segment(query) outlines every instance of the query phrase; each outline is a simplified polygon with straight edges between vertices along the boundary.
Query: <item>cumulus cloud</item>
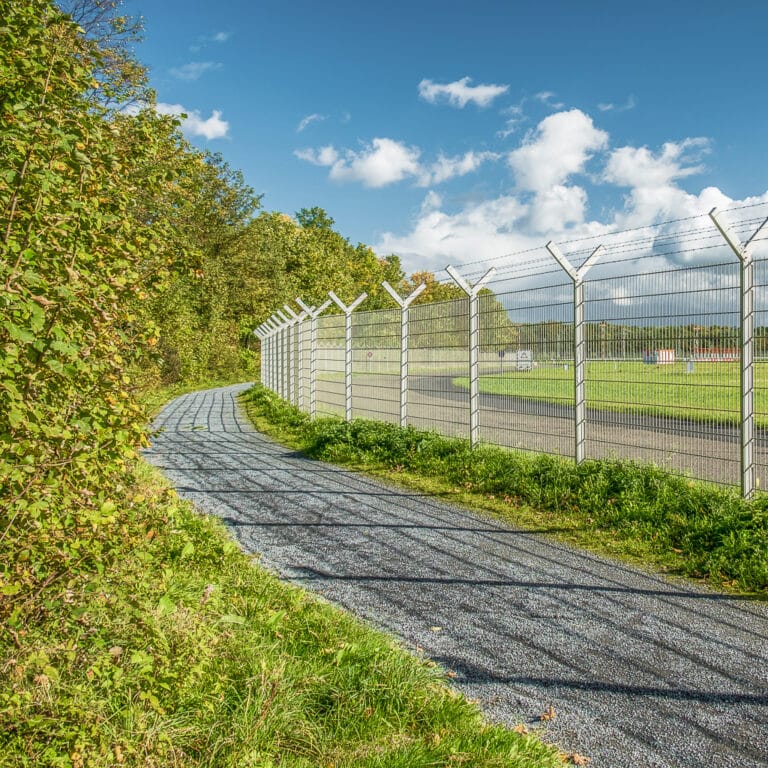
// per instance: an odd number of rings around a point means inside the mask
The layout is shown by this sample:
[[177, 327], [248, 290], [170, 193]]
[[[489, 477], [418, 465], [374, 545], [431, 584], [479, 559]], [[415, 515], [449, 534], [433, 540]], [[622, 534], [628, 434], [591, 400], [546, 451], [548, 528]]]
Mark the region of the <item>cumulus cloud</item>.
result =
[[681, 142], [666, 142], [659, 153], [655, 154], [645, 146], [639, 148], [627, 146], [616, 149], [611, 152], [604, 174], [605, 180], [622, 186], [637, 187], [664, 187], [674, 180], [699, 173], [704, 169], [701, 165], [688, 165], [690, 161], [697, 162], [702, 154], [710, 150], [709, 141], [705, 138], [699, 137], [686, 139]]
[[191, 62], [178, 67], [171, 68], [170, 74], [177, 79], [187, 81], [197, 81], [204, 73], [218, 69], [223, 65], [219, 63], [208, 61], [203, 62]]
[[536, 192], [548, 190], [555, 186], [563, 184], [571, 175], [583, 172], [587, 161], [595, 151], [605, 148], [608, 142], [608, 134], [594, 126], [592, 119], [579, 109], [552, 114], [540, 122], [536, 130], [526, 136], [521, 146], [508, 154], [508, 163], [515, 173], [518, 186], [523, 189]]
[[212, 42], [221, 43], [227, 42], [231, 36], [231, 33], [223, 31], [220, 31], [213, 34], [210, 39]]
[[294, 154], [301, 159], [322, 166], [330, 167], [329, 178], [338, 181], [360, 181], [365, 187], [379, 188], [402, 180], [410, 176], [418, 176], [422, 170], [419, 164], [420, 150], [388, 138], [374, 138], [372, 142], [359, 151], [345, 150], [342, 155], [331, 146], [324, 147], [318, 150], [308, 149], [296, 150]]
[[189, 136], [201, 136], [209, 140], [226, 137], [229, 130], [229, 123], [221, 118], [222, 114], [221, 110], [213, 110], [211, 116], [204, 119], [198, 110], [190, 110], [179, 104], [171, 104], [159, 102], [154, 109], [160, 114], [180, 117], [185, 114], [187, 117], [182, 117], [181, 124], [182, 131]]
[[677, 185], [677, 181], [702, 172], [704, 168], [700, 161], [710, 149], [710, 142], [704, 138], [687, 138], [680, 142], [667, 142], [655, 153], [647, 147], [621, 147], [611, 151], [602, 176], [604, 182], [631, 189], [625, 198], [625, 206], [621, 215], [628, 226], [638, 226], [660, 218], [695, 215], [700, 212], [700, 206], [711, 202], [710, 208], [724, 203], [723, 196], [714, 193], [714, 188], [703, 189], [700, 195], [690, 195]]
[[445, 103], [458, 108], [464, 108], [469, 102], [481, 107], [487, 107], [499, 96], [509, 91], [509, 85], [482, 84], [474, 86], [470, 85], [471, 78], [465, 77], [451, 83], [439, 84], [429, 79], [423, 79], [419, 84], [419, 96], [430, 104]]
[[[703, 170], [701, 161], [711, 144], [701, 137], [666, 143], [657, 148], [627, 146], [610, 149], [607, 133], [595, 127], [591, 118], [577, 109], [548, 116], [507, 157], [517, 185], [514, 191], [492, 199], [455, 206], [430, 190], [405, 232], [385, 232], [374, 247], [380, 253], [398, 253], [406, 270], [430, 269], [439, 270], [448, 263], [475, 262], [486, 258], [490, 264], [507, 253], [508, 264], [531, 256], [514, 255], [532, 248], [541, 250], [542, 258], [548, 259], [542, 245], [549, 239], [561, 242], [594, 236], [595, 246], [605, 238], [607, 243], [620, 248], [625, 239], [636, 243], [647, 237], [647, 250], [643, 256], [645, 267], [663, 270], [675, 264], [729, 257], [727, 246], [702, 252], [689, 248], [678, 250], [675, 239], [687, 223], [675, 221], [708, 213], [712, 209], [765, 203], [768, 211], [768, 194], [736, 201], [716, 187], [706, 187], [697, 192], [688, 192], [679, 185]], [[572, 183], [577, 174], [585, 175], [589, 160], [602, 165], [602, 173], [592, 173], [589, 181], [625, 194], [623, 206], [605, 211], [601, 218], [589, 217], [589, 200], [586, 187]], [[623, 265], [600, 265], [601, 271], [622, 273]], [[616, 306], [627, 304], [627, 297], [617, 294], [610, 297]], [[768, 239], [759, 245], [768, 250]], [[672, 222], [660, 228], [658, 222]]]
[[316, 165], [330, 167], [329, 178], [338, 181], [359, 181], [366, 187], [377, 188], [412, 178], [418, 186], [428, 186], [441, 183], [453, 177], [465, 175], [474, 171], [484, 162], [499, 158], [495, 153], [470, 151], [461, 156], [450, 157], [440, 154], [435, 162], [425, 165], [420, 162], [421, 150], [387, 138], [376, 138], [360, 151], [346, 150], [340, 153], [332, 146], [296, 150], [294, 154], [298, 158]]
[[428, 186], [441, 183], [456, 176], [463, 176], [475, 171], [485, 162], [498, 159], [500, 155], [490, 152], [478, 152], [470, 151], [461, 156], [447, 157], [441, 153], [436, 161], [423, 171], [418, 181], [419, 186]]
[[299, 158], [315, 165], [326, 167], [332, 166], [338, 161], [339, 157], [337, 152], [334, 147], [329, 145], [318, 149], [314, 149], [310, 148], [301, 150], [296, 150], [294, 154]]
[[375, 247], [378, 253], [396, 253], [401, 256], [405, 269], [409, 271], [424, 270], [439, 271], [449, 263], [458, 263], [472, 259], [521, 249], [539, 243], [521, 233], [518, 226], [528, 213], [527, 206], [514, 196], [502, 196], [498, 198], [468, 205], [458, 212], [450, 214], [441, 209], [442, 200], [431, 190], [426, 196], [411, 231], [401, 236], [391, 232], [384, 233]]

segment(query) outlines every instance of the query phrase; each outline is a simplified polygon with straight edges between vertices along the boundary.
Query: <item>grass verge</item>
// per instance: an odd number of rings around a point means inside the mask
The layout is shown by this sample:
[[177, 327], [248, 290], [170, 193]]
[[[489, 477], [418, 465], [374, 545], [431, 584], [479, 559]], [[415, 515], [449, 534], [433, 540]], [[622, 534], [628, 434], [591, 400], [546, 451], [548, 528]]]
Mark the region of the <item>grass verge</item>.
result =
[[529, 454], [488, 446], [471, 449], [467, 441], [374, 421], [327, 418], [314, 420], [258, 385], [245, 395], [246, 408], [258, 429], [316, 458], [362, 469], [499, 516], [511, 522], [554, 535], [588, 549], [671, 573], [706, 581], [712, 586], [759, 599], [768, 599], [768, 497], [764, 494], [745, 502], [736, 491], [697, 482], [649, 464], [615, 460], [587, 461], [581, 464], [543, 454]]
[[15, 607], [0, 634], [0, 765], [79, 768], [127, 766], [327, 767], [512, 766], [543, 768], [562, 764], [559, 754], [536, 738], [484, 723], [477, 707], [447, 688], [441, 669], [398, 648], [393, 641], [298, 588], [281, 583], [239, 551], [219, 522], [200, 516], [179, 499], [147, 465], [138, 463], [131, 483], [121, 490], [120, 501], [99, 561], [91, 568], [80, 567], [31, 596], [14, 595]]

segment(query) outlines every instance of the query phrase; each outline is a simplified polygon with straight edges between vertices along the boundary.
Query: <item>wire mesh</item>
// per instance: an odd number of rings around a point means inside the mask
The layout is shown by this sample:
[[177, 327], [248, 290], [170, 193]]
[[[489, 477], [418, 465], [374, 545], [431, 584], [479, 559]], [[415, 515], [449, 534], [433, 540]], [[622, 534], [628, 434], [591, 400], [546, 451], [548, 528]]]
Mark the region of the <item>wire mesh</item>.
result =
[[399, 309], [383, 309], [374, 311], [358, 312], [353, 313], [353, 345], [352, 349], [353, 371], [353, 417], [375, 419], [399, 424], [400, 370], [400, 323], [401, 313]]
[[340, 313], [323, 315], [317, 319], [317, 376], [316, 381], [317, 415], [345, 415], [345, 317]]
[[[724, 483], [739, 483], [739, 266], [735, 263], [675, 269], [645, 274], [622, 264], [621, 273], [601, 277], [601, 266], [587, 285], [587, 367], [586, 386], [588, 410], [587, 454], [593, 458], [611, 457], [648, 461], [704, 479]], [[602, 269], [610, 273], [614, 265], [608, 262]], [[631, 265], [642, 270], [642, 262]]]
[[459, 379], [469, 376], [469, 299], [415, 305], [410, 308], [409, 327], [410, 361], [408, 423], [422, 429], [434, 430], [446, 435], [469, 438], [469, 393]]
[[531, 278], [512, 280], [504, 276], [490, 284], [489, 291], [480, 295], [480, 441], [526, 450], [572, 456], [574, 443], [573, 398], [573, 310], [570, 281], [564, 284], [562, 273], [548, 272]]

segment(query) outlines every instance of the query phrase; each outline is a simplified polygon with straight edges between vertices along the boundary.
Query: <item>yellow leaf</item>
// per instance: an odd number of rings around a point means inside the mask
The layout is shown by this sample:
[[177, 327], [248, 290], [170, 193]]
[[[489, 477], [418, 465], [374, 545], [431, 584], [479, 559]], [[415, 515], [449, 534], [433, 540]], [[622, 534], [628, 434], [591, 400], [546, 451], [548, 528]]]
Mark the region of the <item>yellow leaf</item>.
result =
[[557, 715], [552, 705], [550, 705], [547, 711], [540, 715], [539, 719], [542, 721], [551, 721], [555, 719]]

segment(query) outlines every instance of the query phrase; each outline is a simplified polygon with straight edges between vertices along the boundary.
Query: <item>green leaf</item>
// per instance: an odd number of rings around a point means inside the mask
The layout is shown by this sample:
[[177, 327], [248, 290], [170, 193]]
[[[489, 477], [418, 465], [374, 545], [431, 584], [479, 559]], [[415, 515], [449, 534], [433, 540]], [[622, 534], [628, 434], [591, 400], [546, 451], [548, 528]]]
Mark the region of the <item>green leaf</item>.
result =
[[176, 611], [176, 604], [167, 595], [163, 595], [160, 599], [158, 603], [158, 610], [163, 614], [170, 614]]
[[240, 625], [244, 625], [246, 622], [246, 618], [235, 614], [227, 614], [220, 617], [219, 621], [220, 623]]

